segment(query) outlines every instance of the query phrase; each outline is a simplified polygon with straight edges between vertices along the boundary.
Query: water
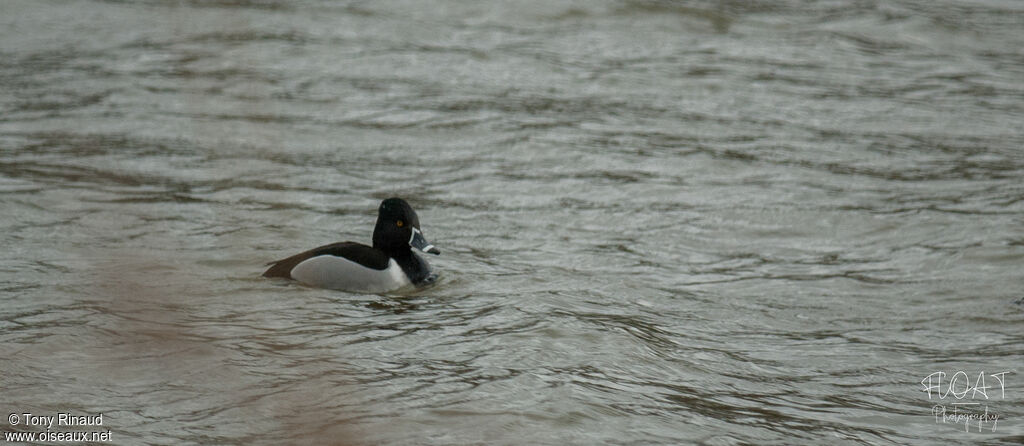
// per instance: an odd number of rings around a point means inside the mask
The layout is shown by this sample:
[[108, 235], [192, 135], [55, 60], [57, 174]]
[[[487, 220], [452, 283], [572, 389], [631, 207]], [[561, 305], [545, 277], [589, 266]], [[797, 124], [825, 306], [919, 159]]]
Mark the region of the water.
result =
[[[7, 0], [0, 5], [0, 284], [0, 408], [4, 413], [99, 415], [115, 444], [972, 444], [1014, 444], [1024, 439], [1024, 276], [1024, 5], [1014, 1], [521, 2], [496, 6], [462, 2], [52, 1]], [[437, 285], [401, 296], [354, 295], [262, 279], [263, 263], [332, 241], [369, 241], [378, 202], [397, 194], [417, 208], [426, 236], [444, 252], [431, 261], [442, 277]], [[988, 376], [986, 394], [928, 396], [921, 381], [937, 371]], [[1001, 417], [995, 424], [944, 423], [932, 410], [972, 402]], [[46, 432], [7, 420], [3, 432]], [[989, 375], [1006, 371], [1003, 388]]]

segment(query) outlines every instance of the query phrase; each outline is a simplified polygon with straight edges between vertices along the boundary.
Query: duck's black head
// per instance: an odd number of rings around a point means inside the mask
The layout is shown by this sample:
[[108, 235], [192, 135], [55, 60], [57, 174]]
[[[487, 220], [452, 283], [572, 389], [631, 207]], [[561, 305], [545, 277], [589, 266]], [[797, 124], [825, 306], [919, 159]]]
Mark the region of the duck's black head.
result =
[[418, 217], [416, 213], [406, 201], [400, 198], [388, 198], [380, 204], [378, 218], [373, 235], [373, 247], [384, 251], [390, 254], [401, 254], [409, 251], [412, 246], [426, 253], [438, 255], [440, 251], [427, 242], [422, 234]]

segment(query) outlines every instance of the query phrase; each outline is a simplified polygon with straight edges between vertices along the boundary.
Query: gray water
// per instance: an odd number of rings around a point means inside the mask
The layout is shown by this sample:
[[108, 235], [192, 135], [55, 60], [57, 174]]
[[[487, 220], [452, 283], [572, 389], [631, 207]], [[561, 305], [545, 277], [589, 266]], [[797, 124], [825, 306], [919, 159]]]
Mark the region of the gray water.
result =
[[[47, 428], [24, 424], [24, 414], [103, 416], [102, 424], [77, 430], [110, 432], [113, 444], [1020, 444], [1024, 434], [1024, 3], [1011, 0], [587, 2], [478, 2], [70, 1], [3, 0], [0, 11], [0, 399], [3, 432], [42, 433]], [[378, 203], [389, 196], [403, 196], [418, 210], [425, 235], [443, 251], [430, 259], [442, 279], [431, 287], [399, 295], [358, 295], [260, 278], [265, 263], [335, 240], [369, 241]], [[964, 396], [929, 394], [921, 381], [940, 370], [960, 389], [983, 387]], [[972, 414], [987, 409], [998, 421], [965, 423], [933, 413], [954, 404]]]

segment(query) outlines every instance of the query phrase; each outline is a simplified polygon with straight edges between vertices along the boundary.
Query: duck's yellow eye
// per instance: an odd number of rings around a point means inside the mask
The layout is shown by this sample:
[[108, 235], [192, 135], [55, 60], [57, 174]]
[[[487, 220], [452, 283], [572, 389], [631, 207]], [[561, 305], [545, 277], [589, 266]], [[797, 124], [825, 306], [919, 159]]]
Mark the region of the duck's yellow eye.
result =
[[396, 222], [396, 226], [400, 228], [404, 226], [404, 221], [400, 220], [399, 220], [397, 221]]

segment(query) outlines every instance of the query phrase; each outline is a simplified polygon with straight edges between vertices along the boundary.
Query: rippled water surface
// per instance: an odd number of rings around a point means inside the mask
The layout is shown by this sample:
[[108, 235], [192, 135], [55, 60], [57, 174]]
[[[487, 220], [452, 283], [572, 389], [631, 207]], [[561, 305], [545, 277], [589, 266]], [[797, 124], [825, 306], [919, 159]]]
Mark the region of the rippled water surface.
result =
[[[0, 5], [0, 397], [2, 413], [98, 415], [116, 444], [1020, 444], [1024, 435], [1024, 3], [1013, 0], [558, 2], [108, 1], [5, 0]], [[260, 277], [266, 262], [337, 240], [368, 242], [380, 199], [403, 196], [418, 210], [425, 234], [444, 254], [431, 259], [440, 283], [408, 294], [381, 296], [322, 290]], [[960, 398], [927, 393], [921, 380], [938, 371], [967, 374], [953, 388], [983, 387]], [[999, 421], [967, 424], [933, 413], [954, 404], [971, 414], [987, 408]], [[1, 420], [4, 433], [47, 431]]]

